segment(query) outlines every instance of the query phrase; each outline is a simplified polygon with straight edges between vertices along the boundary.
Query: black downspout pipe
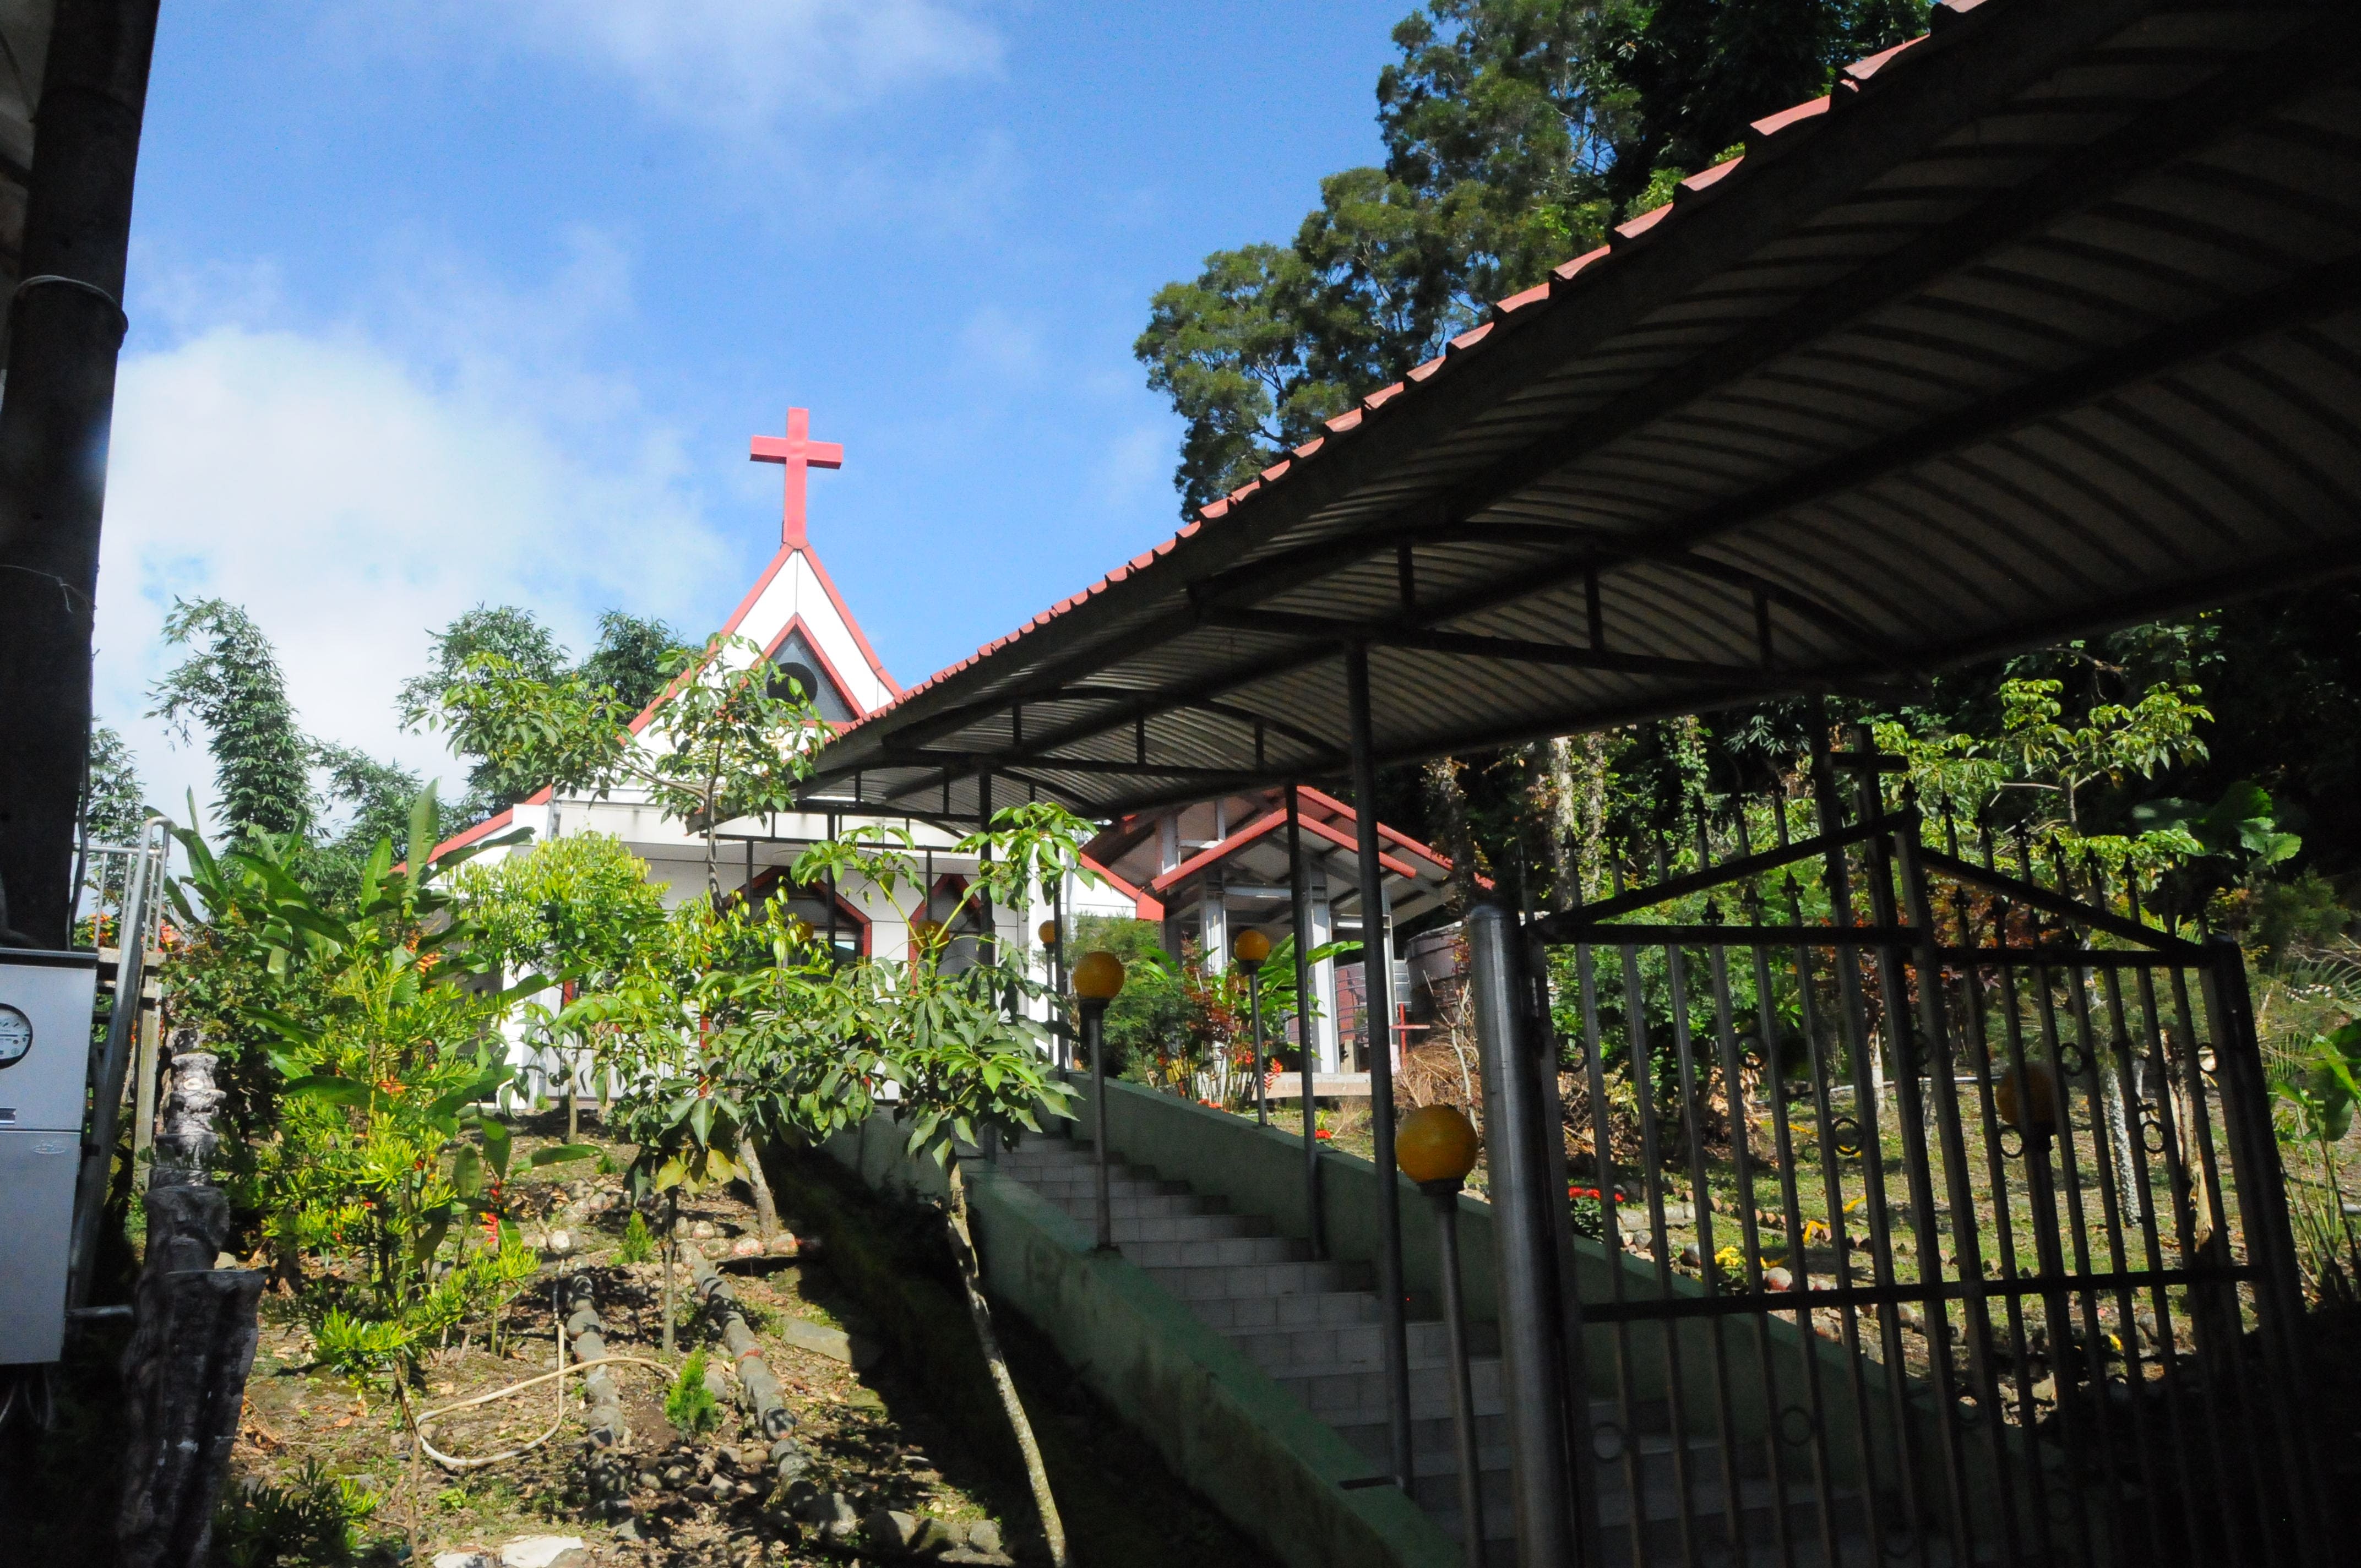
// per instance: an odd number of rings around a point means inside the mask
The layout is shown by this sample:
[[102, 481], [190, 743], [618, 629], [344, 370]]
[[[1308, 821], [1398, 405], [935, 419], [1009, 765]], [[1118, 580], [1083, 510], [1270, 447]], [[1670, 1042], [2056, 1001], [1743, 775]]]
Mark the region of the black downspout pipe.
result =
[[0, 396], [0, 714], [7, 715], [8, 740], [0, 747], [0, 927], [13, 927], [38, 948], [67, 948], [74, 841], [91, 720], [93, 619], [116, 363], [126, 323], [121, 305], [137, 161], [159, 0], [59, 0], [46, 59], [21, 248], [22, 278], [11, 301], [5, 396]]
[[1370, 1079], [1373, 1159], [1377, 1168], [1380, 1245], [1378, 1284], [1381, 1299], [1381, 1346], [1386, 1381], [1392, 1473], [1405, 1494], [1411, 1491], [1414, 1481], [1399, 1182], [1395, 1149], [1395, 1113], [1391, 1074], [1392, 1025], [1389, 957], [1378, 829], [1376, 773], [1367, 645], [1355, 643], [1345, 650], [1365, 972], [1365, 1045]]

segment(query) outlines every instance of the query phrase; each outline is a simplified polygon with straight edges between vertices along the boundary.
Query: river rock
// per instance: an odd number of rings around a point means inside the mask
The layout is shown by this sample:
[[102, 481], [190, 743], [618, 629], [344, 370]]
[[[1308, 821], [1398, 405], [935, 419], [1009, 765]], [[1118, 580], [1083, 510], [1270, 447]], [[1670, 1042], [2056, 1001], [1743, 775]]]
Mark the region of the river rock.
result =
[[863, 1540], [873, 1549], [889, 1554], [909, 1552], [919, 1532], [920, 1521], [917, 1517], [901, 1511], [880, 1508], [872, 1509], [862, 1522]]
[[918, 1519], [908, 1550], [920, 1554], [933, 1555], [961, 1547], [967, 1543], [966, 1534], [956, 1526], [931, 1516]]
[[692, 1223], [689, 1230], [690, 1237], [699, 1241], [714, 1239], [718, 1234], [711, 1222], [698, 1221]]
[[567, 1536], [534, 1536], [511, 1541], [500, 1549], [499, 1562], [501, 1568], [556, 1568], [568, 1553], [580, 1553], [579, 1562], [588, 1562], [586, 1544], [582, 1539]]
[[495, 1568], [493, 1559], [486, 1553], [476, 1552], [453, 1552], [437, 1554], [434, 1560], [434, 1568]]

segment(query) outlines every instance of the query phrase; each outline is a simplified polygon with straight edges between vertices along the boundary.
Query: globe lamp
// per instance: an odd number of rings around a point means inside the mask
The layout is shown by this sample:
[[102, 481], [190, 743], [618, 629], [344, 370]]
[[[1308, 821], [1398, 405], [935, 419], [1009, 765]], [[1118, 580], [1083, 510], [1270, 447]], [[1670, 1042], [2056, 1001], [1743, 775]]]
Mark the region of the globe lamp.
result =
[[1038, 927], [1037, 930], [1038, 938], [1044, 947], [1051, 947], [1056, 945], [1060, 938], [1059, 926], [1055, 920], [1044, 920]]
[[1125, 966], [1114, 954], [1102, 950], [1095, 950], [1083, 956], [1074, 967], [1071, 979], [1075, 995], [1083, 1002], [1104, 1004], [1113, 1000], [1122, 990], [1126, 978]]
[[1455, 1105], [1435, 1104], [1415, 1109], [1403, 1117], [1396, 1131], [1395, 1150], [1398, 1167], [1423, 1190], [1441, 1185], [1456, 1191], [1475, 1164], [1479, 1146], [1477, 1132], [1466, 1113]]
[[2054, 1135], [2059, 1127], [2058, 1099], [2055, 1080], [2048, 1067], [2039, 1063], [2026, 1063], [2022, 1069], [2011, 1068], [1994, 1090], [1995, 1108], [2003, 1123], [2031, 1138], [2046, 1140]]
[[1250, 927], [1241, 932], [1233, 943], [1233, 954], [1237, 962], [1251, 973], [1268, 959], [1272, 946], [1268, 937], [1258, 930]]

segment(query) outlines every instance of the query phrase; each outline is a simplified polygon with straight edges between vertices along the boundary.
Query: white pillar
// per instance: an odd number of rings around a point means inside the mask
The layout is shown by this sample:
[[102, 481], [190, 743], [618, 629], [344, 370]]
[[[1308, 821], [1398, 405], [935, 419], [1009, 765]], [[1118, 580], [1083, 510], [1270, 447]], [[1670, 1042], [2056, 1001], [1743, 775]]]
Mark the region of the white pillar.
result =
[[[1338, 1028], [1335, 959], [1325, 958], [1312, 967], [1313, 995], [1321, 1014], [1314, 1029], [1313, 1046], [1320, 1070], [1331, 1072], [1342, 1071]], [[1311, 941], [1315, 949], [1334, 939], [1334, 922], [1323, 862], [1315, 857], [1308, 861], [1306, 870]]]
[[1201, 935], [1203, 967], [1208, 975], [1225, 971], [1229, 960], [1226, 911], [1224, 903], [1224, 889], [1217, 874], [1207, 879], [1200, 897]]

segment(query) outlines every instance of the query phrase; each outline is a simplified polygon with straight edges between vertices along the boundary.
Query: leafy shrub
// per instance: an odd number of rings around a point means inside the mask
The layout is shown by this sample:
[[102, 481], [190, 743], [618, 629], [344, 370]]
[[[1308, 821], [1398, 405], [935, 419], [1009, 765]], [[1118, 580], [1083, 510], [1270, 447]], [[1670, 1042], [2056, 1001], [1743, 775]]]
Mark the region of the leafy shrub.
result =
[[332, 1476], [315, 1457], [284, 1484], [251, 1483], [225, 1493], [217, 1509], [211, 1549], [211, 1568], [344, 1568], [357, 1560], [361, 1527], [376, 1510], [381, 1498], [354, 1478]]
[[619, 1263], [636, 1264], [648, 1261], [654, 1256], [654, 1240], [642, 1216], [635, 1210], [629, 1218], [616, 1256]]
[[707, 1354], [701, 1347], [689, 1354], [664, 1404], [664, 1415], [684, 1439], [693, 1440], [717, 1430], [720, 1416], [719, 1403], [706, 1384]]
[[340, 1309], [331, 1309], [314, 1328], [319, 1360], [346, 1375], [359, 1380], [375, 1381], [388, 1377], [411, 1344], [411, 1334], [401, 1323], [350, 1317]]

